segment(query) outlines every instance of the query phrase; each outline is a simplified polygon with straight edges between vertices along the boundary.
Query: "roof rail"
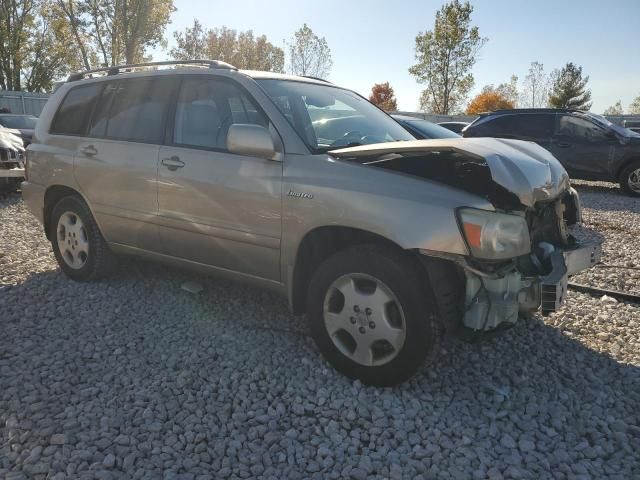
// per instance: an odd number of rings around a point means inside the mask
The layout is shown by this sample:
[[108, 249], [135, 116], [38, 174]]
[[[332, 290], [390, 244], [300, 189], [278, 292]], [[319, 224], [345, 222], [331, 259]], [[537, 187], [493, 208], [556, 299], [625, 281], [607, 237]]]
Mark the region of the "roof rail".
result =
[[221, 69], [238, 70], [234, 66], [224, 62], [216, 60], [194, 59], [189, 60], [176, 60], [140, 63], [98, 68], [76, 73], [69, 75], [67, 82], [84, 79], [86, 75], [101, 74], [110, 76], [132, 71], [136, 69], [163, 66], [180, 66], [178, 65], [207, 67], [214, 69]]
[[564, 108], [515, 108], [513, 109], [499, 109], [494, 111], [478, 113], [481, 116], [496, 114], [521, 113], [547, 113], [570, 112], [584, 112], [578, 109]]
[[314, 76], [306, 75], [301, 75], [302, 78], [306, 78], [315, 80], [320, 81], [326, 83], [332, 84], [333, 83], [323, 78]]

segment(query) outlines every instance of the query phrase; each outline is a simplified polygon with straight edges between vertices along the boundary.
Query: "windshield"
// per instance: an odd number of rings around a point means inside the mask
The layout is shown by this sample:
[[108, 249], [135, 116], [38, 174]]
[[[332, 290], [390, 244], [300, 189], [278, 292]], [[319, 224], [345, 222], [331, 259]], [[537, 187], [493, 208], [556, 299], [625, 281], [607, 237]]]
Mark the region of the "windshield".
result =
[[584, 115], [590, 118], [593, 122], [597, 124], [603, 128], [608, 130], [612, 130], [621, 135], [626, 137], [635, 136], [640, 136], [640, 135], [626, 128], [617, 125], [611, 122], [603, 116], [590, 112], [585, 112]]
[[430, 139], [453, 138], [458, 138], [461, 136], [450, 130], [439, 125], [434, 124], [425, 120], [406, 120], [410, 127], [417, 131], [425, 137]]
[[413, 136], [392, 119], [363, 98], [350, 91], [335, 87], [287, 80], [259, 79], [258, 83], [263, 87], [282, 113], [301, 137], [314, 151], [323, 152], [343, 147], [394, 141], [414, 140]]
[[35, 129], [37, 118], [33, 116], [0, 116], [0, 124], [7, 128], [20, 129]]

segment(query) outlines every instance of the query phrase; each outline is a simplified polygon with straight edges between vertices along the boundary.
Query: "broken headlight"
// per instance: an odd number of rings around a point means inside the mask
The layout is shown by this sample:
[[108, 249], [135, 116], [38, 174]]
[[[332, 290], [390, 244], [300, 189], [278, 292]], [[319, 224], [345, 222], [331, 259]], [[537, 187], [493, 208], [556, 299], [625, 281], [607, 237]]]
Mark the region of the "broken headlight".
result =
[[471, 254], [476, 258], [496, 260], [514, 258], [529, 253], [531, 249], [531, 244], [528, 227], [525, 218], [517, 215], [500, 213], [470, 208], [462, 208], [457, 211], [460, 226]]

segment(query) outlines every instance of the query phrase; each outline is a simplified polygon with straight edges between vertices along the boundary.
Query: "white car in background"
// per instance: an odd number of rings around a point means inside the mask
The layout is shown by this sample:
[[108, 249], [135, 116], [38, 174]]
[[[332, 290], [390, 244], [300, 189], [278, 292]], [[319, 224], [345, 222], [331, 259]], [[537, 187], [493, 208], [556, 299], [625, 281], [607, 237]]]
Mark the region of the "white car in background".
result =
[[0, 127], [0, 193], [9, 193], [17, 190], [21, 182], [24, 178], [24, 152], [23, 141], [19, 134], [15, 130]]

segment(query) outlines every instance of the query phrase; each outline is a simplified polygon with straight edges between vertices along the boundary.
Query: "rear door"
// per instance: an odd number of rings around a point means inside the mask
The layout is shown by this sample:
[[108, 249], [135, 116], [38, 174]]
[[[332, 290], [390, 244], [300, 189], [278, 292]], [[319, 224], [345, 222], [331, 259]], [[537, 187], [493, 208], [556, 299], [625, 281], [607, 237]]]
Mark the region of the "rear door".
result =
[[558, 114], [552, 144], [550, 149], [553, 154], [563, 165], [571, 176], [590, 178], [608, 177], [609, 163], [614, 159], [616, 142], [608, 138], [604, 129], [592, 122], [571, 114]]
[[479, 121], [477, 126], [470, 128], [464, 136], [505, 138], [510, 139], [515, 139], [534, 142], [545, 148], [549, 149], [553, 132], [554, 120], [554, 114], [544, 113], [533, 113], [529, 114], [507, 114], [494, 117], [483, 121]]
[[183, 76], [174, 111], [171, 116], [173, 127], [167, 132], [166, 145], [160, 149], [158, 195], [160, 231], [164, 253], [176, 257], [270, 280], [280, 281], [280, 266], [282, 162], [255, 157], [232, 154], [227, 149], [227, 134], [231, 124], [256, 124], [268, 127], [270, 121], [249, 95], [234, 81], [207, 75]]
[[165, 119], [174, 81], [170, 76], [148, 76], [105, 82], [99, 99], [95, 106], [87, 136], [79, 143], [75, 163], [75, 175], [82, 190], [91, 203], [107, 241], [129, 246], [156, 251], [159, 243], [158, 229], [154, 222], [158, 212], [157, 191], [157, 169], [159, 146], [164, 137]]
[[555, 114], [549, 113], [531, 113], [529, 114], [519, 114], [514, 116], [513, 137], [522, 140], [534, 142], [547, 149], [550, 149], [555, 119]]

